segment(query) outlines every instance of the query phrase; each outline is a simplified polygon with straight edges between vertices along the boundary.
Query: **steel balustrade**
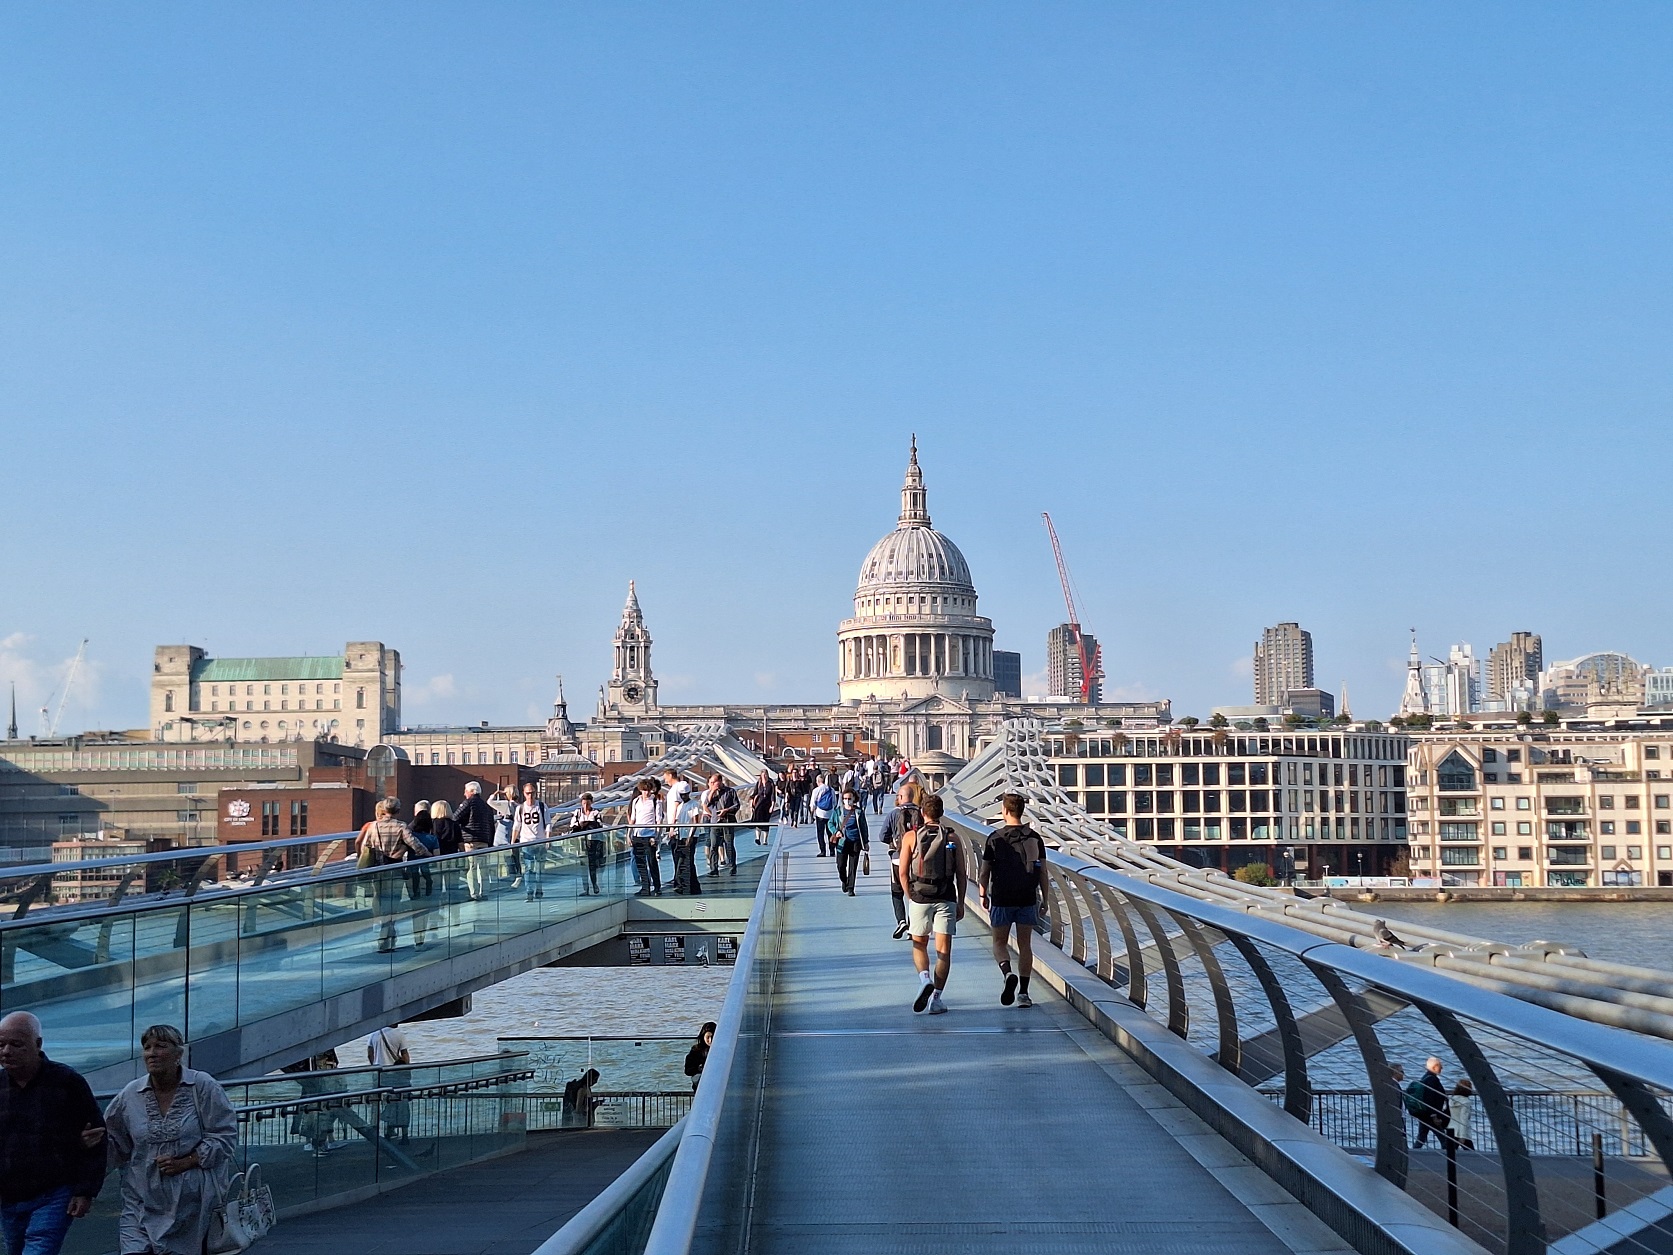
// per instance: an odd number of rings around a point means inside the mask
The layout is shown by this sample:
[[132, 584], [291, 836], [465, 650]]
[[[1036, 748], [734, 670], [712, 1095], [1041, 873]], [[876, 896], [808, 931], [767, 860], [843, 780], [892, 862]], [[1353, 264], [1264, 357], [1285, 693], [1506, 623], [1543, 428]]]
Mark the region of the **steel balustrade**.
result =
[[[1059, 849], [1049, 853], [1048, 913], [1040, 929], [1069, 957], [1107, 982], [1142, 1011], [1146, 970], [1159, 961], [1169, 987], [1165, 1027], [1189, 1041], [1186, 967], [1174, 945], [1177, 930], [1214, 1007], [1218, 1064], [1237, 1075], [1241, 1062], [1239, 1001], [1217, 952], [1241, 956], [1275, 1026], [1283, 1055], [1283, 1110], [1305, 1123], [1313, 1113], [1313, 1087], [1294, 1000], [1306, 992], [1280, 980], [1268, 955], [1282, 956], [1317, 978], [1317, 993], [1341, 1013], [1373, 1106], [1375, 1172], [1399, 1187], [1414, 1187], [1403, 1093], [1393, 1077], [1369, 997], [1375, 991], [1394, 1005], [1414, 1007], [1472, 1082], [1491, 1133], [1491, 1154], [1498, 1159], [1498, 1185], [1464, 1201], [1498, 1221], [1489, 1243], [1512, 1255], [1538, 1255], [1554, 1236], [1513, 1088], [1502, 1073], [1519, 1065], [1502, 1043], [1520, 1043], [1528, 1053], [1552, 1053], [1597, 1076], [1665, 1168], [1673, 1168], [1673, 1127], [1663, 1097], [1673, 1091], [1673, 1048], [1661, 1041], [1581, 1019], [1302, 930], [1236, 901], [1205, 901], [1157, 878], [1113, 869]], [[1632, 1223], [1607, 1216], [1583, 1233], [1572, 1235], [1567, 1249], [1633, 1249]], [[978, 839], [963, 842], [973, 882], [986, 825], [971, 816], [949, 813], [948, 819]], [[1624, 1129], [1618, 1142], [1623, 1149], [1639, 1140]], [[1454, 1170], [1451, 1214], [1459, 1210]], [[1554, 1177], [1545, 1190], [1560, 1193], [1563, 1185]], [[1121, 936], [1119, 954], [1109, 939]]]

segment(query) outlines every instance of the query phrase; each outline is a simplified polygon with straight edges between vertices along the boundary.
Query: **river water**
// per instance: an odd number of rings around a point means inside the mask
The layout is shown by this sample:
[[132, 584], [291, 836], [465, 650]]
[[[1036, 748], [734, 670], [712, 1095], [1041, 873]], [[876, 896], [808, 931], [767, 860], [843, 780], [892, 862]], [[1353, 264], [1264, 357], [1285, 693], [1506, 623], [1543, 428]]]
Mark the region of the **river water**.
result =
[[1513, 944], [1536, 940], [1577, 944], [1591, 958], [1649, 967], [1664, 971], [1673, 970], [1673, 904], [1642, 902], [1400, 903], [1352, 904], [1356, 910], [1393, 921], [1406, 920], [1457, 933]]
[[[415, 1063], [494, 1053], [499, 1038], [615, 1036], [661, 1036], [694, 1037], [701, 1023], [718, 1018], [732, 967], [649, 966], [645, 967], [565, 967], [536, 969], [472, 995], [472, 1012], [462, 1018], [402, 1024]], [[343, 1067], [365, 1064], [365, 1038], [337, 1049]]]

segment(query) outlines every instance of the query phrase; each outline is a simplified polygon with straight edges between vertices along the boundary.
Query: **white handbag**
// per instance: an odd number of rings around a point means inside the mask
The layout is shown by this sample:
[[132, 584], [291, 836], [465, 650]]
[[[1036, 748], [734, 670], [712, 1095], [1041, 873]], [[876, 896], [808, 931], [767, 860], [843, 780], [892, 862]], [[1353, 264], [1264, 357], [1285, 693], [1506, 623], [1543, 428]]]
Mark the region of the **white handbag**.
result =
[[246, 1250], [256, 1241], [270, 1232], [275, 1222], [275, 1209], [271, 1189], [263, 1183], [259, 1164], [252, 1164], [245, 1172], [235, 1175], [229, 1184], [224, 1201], [212, 1219], [208, 1242], [209, 1255], [228, 1255]]

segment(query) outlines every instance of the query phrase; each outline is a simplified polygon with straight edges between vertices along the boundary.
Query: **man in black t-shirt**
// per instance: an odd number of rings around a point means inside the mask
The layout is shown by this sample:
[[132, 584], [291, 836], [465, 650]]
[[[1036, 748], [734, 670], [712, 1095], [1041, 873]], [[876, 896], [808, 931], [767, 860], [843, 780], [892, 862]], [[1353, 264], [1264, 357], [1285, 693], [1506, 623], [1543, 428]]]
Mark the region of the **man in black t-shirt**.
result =
[[[1039, 919], [1039, 904], [1046, 889], [1046, 859], [1043, 839], [1023, 822], [1024, 798], [1010, 792], [1001, 798], [1005, 825], [990, 835], [983, 850], [978, 880], [981, 905], [989, 912], [994, 956], [1003, 975], [1002, 1005], [1032, 1006], [1029, 987], [1032, 970], [1032, 936]], [[1009, 935], [1014, 925], [1019, 955], [1017, 972], [1012, 970], [1009, 951]]]

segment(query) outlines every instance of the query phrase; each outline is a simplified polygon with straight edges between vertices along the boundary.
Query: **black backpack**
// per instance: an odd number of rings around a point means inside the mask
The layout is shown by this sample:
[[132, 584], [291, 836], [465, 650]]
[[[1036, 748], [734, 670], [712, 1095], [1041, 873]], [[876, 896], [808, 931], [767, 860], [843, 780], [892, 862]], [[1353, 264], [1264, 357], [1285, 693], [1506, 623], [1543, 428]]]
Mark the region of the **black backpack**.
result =
[[921, 902], [952, 901], [956, 890], [956, 836], [953, 831], [939, 824], [926, 824], [916, 830], [915, 846], [909, 869], [909, 883], [914, 899]]

